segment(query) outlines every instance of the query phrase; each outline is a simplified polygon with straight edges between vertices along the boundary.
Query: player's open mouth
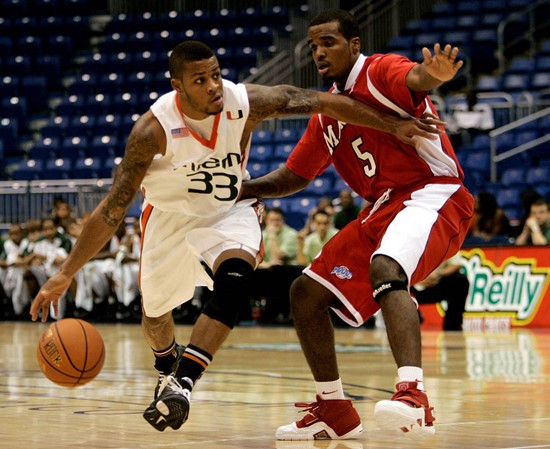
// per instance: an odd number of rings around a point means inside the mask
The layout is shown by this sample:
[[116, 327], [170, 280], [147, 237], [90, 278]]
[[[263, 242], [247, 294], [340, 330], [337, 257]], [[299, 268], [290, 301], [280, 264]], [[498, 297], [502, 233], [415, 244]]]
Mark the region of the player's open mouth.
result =
[[318, 65], [318, 70], [321, 75], [325, 74], [329, 69], [329, 64], [324, 62]]
[[223, 103], [223, 97], [220, 95], [219, 95], [215, 97], [214, 98], [212, 101], [213, 104], [217, 106], [222, 105]]

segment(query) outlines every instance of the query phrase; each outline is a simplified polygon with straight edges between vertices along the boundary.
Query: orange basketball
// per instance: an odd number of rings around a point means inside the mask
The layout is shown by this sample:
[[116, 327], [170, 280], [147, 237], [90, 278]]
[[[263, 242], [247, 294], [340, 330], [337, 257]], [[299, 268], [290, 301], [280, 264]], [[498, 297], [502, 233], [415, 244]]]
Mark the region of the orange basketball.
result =
[[96, 328], [89, 323], [79, 319], [67, 318], [51, 324], [45, 331], [40, 338], [37, 350], [37, 357], [40, 368], [47, 378], [58, 385], [69, 387], [83, 385], [94, 379], [100, 372], [104, 363], [105, 351], [103, 340]]

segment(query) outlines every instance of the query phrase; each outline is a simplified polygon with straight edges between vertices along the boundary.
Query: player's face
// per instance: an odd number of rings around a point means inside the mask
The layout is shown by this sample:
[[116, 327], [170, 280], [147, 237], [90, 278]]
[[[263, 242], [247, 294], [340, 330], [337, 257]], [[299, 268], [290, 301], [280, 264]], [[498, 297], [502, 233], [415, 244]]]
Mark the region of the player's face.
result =
[[220, 68], [217, 60], [214, 56], [210, 58], [198, 61], [188, 62], [185, 66], [181, 79], [172, 79], [172, 87], [177, 91], [180, 96], [183, 112], [191, 118], [196, 119], [203, 119], [210, 115], [215, 115], [222, 111], [223, 107], [223, 88]]
[[348, 41], [344, 37], [339, 31], [339, 23], [336, 21], [326, 23], [312, 26], [308, 30], [308, 41], [311, 51], [313, 59], [323, 80], [331, 82], [336, 82], [340, 89], [340, 85], [344, 85], [353, 66], [359, 55], [360, 47], [360, 42], [359, 38], [354, 38]]

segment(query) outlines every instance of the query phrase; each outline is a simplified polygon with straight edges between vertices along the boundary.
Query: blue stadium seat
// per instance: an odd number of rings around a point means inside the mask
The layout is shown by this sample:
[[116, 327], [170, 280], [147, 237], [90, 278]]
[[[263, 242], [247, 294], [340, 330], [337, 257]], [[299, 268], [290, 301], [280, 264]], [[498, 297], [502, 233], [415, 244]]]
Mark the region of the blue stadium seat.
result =
[[[111, 72], [101, 76], [100, 81], [98, 85], [100, 92], [104, 94], [109, 95], [115, 94], [121, 92], [124, 85], [124, 73]], [[120, 68], [117, 64], [116, 68]]]
[[456, 17], [450, 16], [440, 16], [432, 19], [432, 29], [443, 32], [447, 31], [452, 30], [456, 27], [456, 21], [457, 23]]
[[101, 160], [98, 158], [94, 158], [89, 157], [85, 158], [81, 158], [77, 159], [73, 168], [71, 177], [79, 179], [80, 178], [84, 179], [91, 178], [99, 178], [101, 173]]
[[483, 75], [478, 78], [478, 81], [476, 86], [476, 90], [481, 92], [490, 91], [499, 91], [501, 87], [499, 78], [495, 76]]
[[88, 95], [86, 102], [86, 113], [92, 116], [92, 115], [99, 116], [103, 115], [108, 114], [110, 109], [111, 101], [110, 95], [102, 93]]
[[69, 136], [64, 138], [60, 147], [56, 151], [57, 156], [66, 160], [75, 160], [81, 157], [84, 157], [88, 146], [88, 141], [87, 137], [83, 136]]
[[21, 84], [21, 88], [23, 92], [27, 93], [25, 97], [26, 99], [29, 110], [34, 111], [48, 108], [47, 107], [48, 94], [47, 85], [47, 79], [43, 76], [25, 76], [20, 80]]
[[546, 72], [550, 71], [550, 56], [546, 56], [542, 55], [544, 56], [538, 56], [536, 59], [535, 65], [535, 69], [540, 72]]
[[18, 96], [19, 92], [19, 78], [10, 76], [2, 76], [0, 79], [0, 98], [13, 97]]
[[337, 196], [338, 195], [340, 191], [345, 190], [351, 191], [352, 190], [349, 186], [342, 178], [338, 177], [334, 180], [333, 190]]
[[443, 34], [442, 45], [448, 43], [454, 46], [458, 46], [462, 50], [465, 46], [469, 46], [471, 37], [470, 33], [466, 31], [450, 31]]
[[478, 134], [478, 135], [474, 137], [472, 144], [472, 149], [475, 151], [484, 151], [489, 152], [490, 146], [490, 138], [488, 134]]
[[301, 213], [307, 215], [311, 209], [315, 207], [317, 201], [317, 197], [302, 196], [304, 197], [299, 197], [290, 199], [290, 211], [295, 212]]
[[516, 207], [521, 204], [520, 199], [521, 189], [515, 188], [504, 188], [506, 189], [501, 189], [497, 192], [496, 199], [499, 206], [503, 208]]
[[518, 146], [533, 140], [537, 139], [539, 136], [539, 134], [537, 130], [527, 130], [523, 131], [520, 131], [515, 133], [515, 146]]
[[272, 141], [273, 135], [272, 131], [268, 130], [256, 130], [258, 131], [253, 131], [252, 136], [252, 141], [251, 139], [252, 144], [271, 143]]
[[520, 91], [527, 90], [529, 86], [529, 76], [525, 74], [505, 74], [502, 87], [506, 91]]
[[14, 180], [33, 180], [42, 179], [43, 169], [43, 161], [39, 160], [30, 159], [26, 161], [22, 161], [20, 165], [15, 169], [12, 176]]
[[16, 39], [16, 52], [23, 55], [35, 57], [42, 53], [42, 44], [40, 39], [34, 36], [24, 36]]
[[88, 95], [93, 94], [98, 84], [98, 78], [96, 74], [92, 72], [92, 73], [85, 72], [75, 79], [75, 80], [69, 87], [69, 93], [76, 95]]
[[393, 36], [388, 43], [387, 48], [392, 52], [398, 49], [404, 49], [409, 50], [413, 48], [414, 44], [414, 36]]
[[96, 134], [101, 136], [106, 135], [115, 134], [118, 129], [120, 125], [121, 120], [119, 115], [111, 114], [104, 114], [102, 115], [97, 115], [95, 119], [95, 130]]
[[27, 114], [28, 110], [27, 105], [26, 98], [17, 96], [16, 97], [6, 98], [2, 99], [0, 103], [1, 107], [2, 115], [4, 117], [17, 119], [22, 124], [27, 118]]
[[550, 184], [550, 167], [531, 167], [527, 172], [527, 181], [533, 185], [542, 184]]
[[95, 157], [100, 157], [105, 158], [109, 156], [114, 156], [119, 154], [119, 143], [118, 138], [114, 135], [97, 135], [93, 137], [93, 138], [91, 143], [88, 148], [88, 154]]
[[269, 165], [266, 163], [256, 162], [252, 162], [254, 163], [249, 163], [247, 166], [247, 170], [248, 170], [252, 178], [256, 178], [263, 175], [268, 173], [269, 171]]
[[42, 137], [58, 138], [64, 134], [67, 127], [69, 123], [69, 116], [56, 116], [49, 119], [47, 124], [40, 129]]
[[82, 115], [80, 116], [72, 117], [68, 130], [65, 134], [72, 136], [80, 136], [87, 137], [91, 136], [97, 132], [95, 125], [95, 116]]
[[297, 130], [288, 128], [282, 128], [284, 129], [279, 129], [275, 131], [273, 138], [274, 143], [296, 143], [300, 137]]
[[71, 37], [62, 35], [48, 37], [47, 42], [46, 50], [49, 54], [60, 55], [68, 55], [72, 53], [73, 49], [73, 42]]
[[269, 160], [272, 156], [273, 149], [272, 145], [264, 144], [260, 145], [251, 145], [250, 160], [259, 161], [264, 161]]
[[515, 57], [512, 61], [506, 71], [508, 73], [518, 73], [529, 74], [533, 71], [535, 66], [535, 62], [533, 58], [521, 57]]
[[531, 89], [537, 90], [541, 89], [545, 89], [549, 87], [550, 87], [550, 72], [542, 72], [540, 73], [536, 73], [533, 77], [531, 83]]
[[495, 137], [497, 149], [500, 153], [501, 152], [508, 150], [516, 146], [516, 140], [515, 133], [511, 132], [508, 132], [503, 134], [499, 135]]
[[73, 94], [65, 97], [62, 101], [56, 108], [56, 114], [60, 116], [64, 116], [71, 117], [83, 115], [85, 111], [86, 105], [85, 99], [83, 95], [77, 95]]
[[111, 105], [109, 111], [114, 114], [129, 114], [137, 112], [137, 107], [139, 103], [139, 99], [137, 94], [133, 94], [128, 92], [113, 95], [111, 99]]
[[502, 175], [501, 180], [502, 185], [506, 187], [522, 185], [526, 184], [526, 171], [522, 168], [510, 168], [503, 171]]
[[289, 199], [281, 198], [267, 198], [263, 200], [266, 208], [268, 210], [277, 207], [281, 209], [282, 209], [285, 214], [285, 222], [286, 220], [286, 214], [291, 212], [290, 211], [291, 202]]
[[56, 151], [60, 146], [59, 138], [55, 137], [45, 137], [38, 141], [35, 146], [30, 149], [29, 154], [31, 159], [44, 161], [47, 159], [56, 158]]
[[6, 58], [3, 64], [3, 75], [9, 75], [18, 77], [28, 75], [32, 75], [32, 60], [30, 56], [24, 56], [19, 55], [15, 56]]
[[72, 165], [69, 159], [57, 158], [55, 159], [49, 159], [46, 163], [45, 167], [42, 173], [44, 179], [69, 179]]
[[[12, 39], [6, 36], [0, 36], [0, 52], [3, 56], [4, 57], [11, 56], [13, 53], [13, 46]], [[5, 24], [6, 20], [5, 18], [0, 18], [1, 22], [0, 23], [0, 27], [2, 26], [6, 26], [7, 29], [7, 27]]]
[[282, 159], [286, 160], [289, 156], [294, 148], [294, 144], [287, 143], [285, 144], [279, 144], [275, 145], [274, 150], [273, 157], [275, 158]]
[[328, 177], [318, 177], [312, 181], [303, 191], [305, 195], [314, 195], [323, 196], [328, 194], [333, 191], [331, 179]]
[[463, 1], [465, 0], [457, 2], [457, 13], [460, 14], [464, 13], [469, 14], [475, 14], [479, 13], [481, 9], [481, 5], [480, 2], [476, 1]]
[[506, 0], [482, 0], [481, 3], [481, 10], [484, 12], [490, 12], [494, 11], [499, 12], [505, 11], [507, 7], [507, 3]]
[[477, 27], [479, 22], [479, 20], [477, 16], [471, 15], [462, 15], [458, 17], [457, 18], [457, 28], [460, 30], [471, 30]]
[[499, 23], [504, 20], [505, 16], [504, 14], [500, 13], [491, 13], [489, 14], [485, 14], [481, 15], [481, 26], [484, 27], [498, 27]]
[[488, 173], [489, 169], [489, 165], [490, 159], [489, 152], [487, 149], [482, 151], [478, 151], [469, 153], [466, 158], [464, 163], [464, 167], [469, 169], [478, 171]]
[[416, 36], [415, 41], [415, 45], [418, 49], [419, 48], [426, 46], [433, 49], [433, 45], [441, 40], [441, 34], [439, 33], [421, 33]]

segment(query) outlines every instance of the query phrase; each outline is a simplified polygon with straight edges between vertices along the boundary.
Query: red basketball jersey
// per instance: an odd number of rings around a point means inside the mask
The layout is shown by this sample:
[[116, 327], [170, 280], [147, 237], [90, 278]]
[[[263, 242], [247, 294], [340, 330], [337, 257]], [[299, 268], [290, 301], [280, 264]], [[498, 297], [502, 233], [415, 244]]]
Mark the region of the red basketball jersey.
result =
[[[373, 204], [387, 189], [407, 189], [433, 182], [444, 183], [462, 183], [463, 175], [447, 135], [443, 135], [434, 140], [420, 138], [421, 144], [419, 150], [405, 144], [390, 134], [369, 128], [346, 124], [320, 114], [311, 118], [305, 133], [287, 161], [287, 167], [297, 175], [311, 180], [323, 172], [332, 162], [340, 175], [356, 193]], [[330, 90], [335, 94], [346, 95], [361, 101], [381, 111], [405, 117], [420, 117], [425, 111], [437, 115], [435, 109], [426, 92], [412, 92], [407, 86], [405, 80], [408, 72], [416, 64], [403, 57], [392, 54], [375, 54], [368, 57], [361, 55], [350, 73], [344, 92], [339, 92], [335, 86]]]

